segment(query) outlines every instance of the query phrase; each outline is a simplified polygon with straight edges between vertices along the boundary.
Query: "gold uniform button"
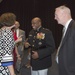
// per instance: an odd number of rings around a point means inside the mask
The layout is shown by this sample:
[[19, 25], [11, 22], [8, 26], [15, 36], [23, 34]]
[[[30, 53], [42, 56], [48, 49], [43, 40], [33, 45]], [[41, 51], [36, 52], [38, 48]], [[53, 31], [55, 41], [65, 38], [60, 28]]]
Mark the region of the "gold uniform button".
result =
[[35, 42], [35, 40], [32, 41]]
[[34, 45], [31, 46], [34, 47]]

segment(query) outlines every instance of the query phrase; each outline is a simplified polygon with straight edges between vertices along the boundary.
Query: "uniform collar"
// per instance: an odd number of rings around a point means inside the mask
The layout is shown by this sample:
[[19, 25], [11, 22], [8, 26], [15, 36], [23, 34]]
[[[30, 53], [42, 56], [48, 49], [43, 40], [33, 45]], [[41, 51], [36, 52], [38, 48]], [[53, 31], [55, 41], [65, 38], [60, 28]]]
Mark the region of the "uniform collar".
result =
[[41, 26], [40, 26], [37, 30], [38, 33], [41, 29], [43, 27]]

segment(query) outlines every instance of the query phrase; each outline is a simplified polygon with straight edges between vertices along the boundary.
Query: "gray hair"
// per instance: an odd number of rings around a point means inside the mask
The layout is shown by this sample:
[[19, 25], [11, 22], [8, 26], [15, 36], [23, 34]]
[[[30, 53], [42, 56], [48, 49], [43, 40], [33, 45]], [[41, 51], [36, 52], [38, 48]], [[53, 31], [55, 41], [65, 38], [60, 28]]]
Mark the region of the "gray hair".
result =
[[70, 10], [67, 6], [63, 5], [58, 7], [55, 9], [60, 9], [60, 11], [61, 11], [70, 15], [71, 15], [71, 11]]

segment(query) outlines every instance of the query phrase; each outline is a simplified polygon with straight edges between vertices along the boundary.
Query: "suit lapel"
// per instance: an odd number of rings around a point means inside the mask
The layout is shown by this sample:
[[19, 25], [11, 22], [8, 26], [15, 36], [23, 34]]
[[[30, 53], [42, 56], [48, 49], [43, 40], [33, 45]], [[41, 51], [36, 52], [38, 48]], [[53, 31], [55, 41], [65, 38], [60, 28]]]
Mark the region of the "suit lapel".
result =
[[62, 46], [61, 47], [63, 46], [67, 39], [70, 32], [73, 21], [74, 20], [72, 20], [69, 25], [68, 27], [65, 35], [62, 42]]
[[22, 35], [21, 32], [20, 28], [19, 31], [19, 36]]

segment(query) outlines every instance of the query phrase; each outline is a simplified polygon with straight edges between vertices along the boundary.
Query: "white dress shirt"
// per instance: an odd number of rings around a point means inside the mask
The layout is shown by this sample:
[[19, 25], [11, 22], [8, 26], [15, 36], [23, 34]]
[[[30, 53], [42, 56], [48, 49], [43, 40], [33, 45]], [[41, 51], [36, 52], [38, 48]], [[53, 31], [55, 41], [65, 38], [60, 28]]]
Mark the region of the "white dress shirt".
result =
[[18, 38], [19, 36], [19, 29], [16, 29], [16, 34]]

